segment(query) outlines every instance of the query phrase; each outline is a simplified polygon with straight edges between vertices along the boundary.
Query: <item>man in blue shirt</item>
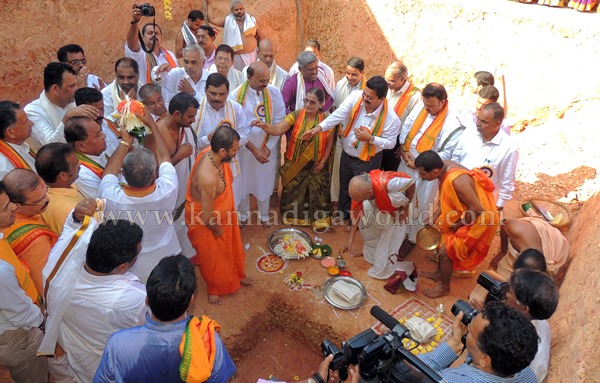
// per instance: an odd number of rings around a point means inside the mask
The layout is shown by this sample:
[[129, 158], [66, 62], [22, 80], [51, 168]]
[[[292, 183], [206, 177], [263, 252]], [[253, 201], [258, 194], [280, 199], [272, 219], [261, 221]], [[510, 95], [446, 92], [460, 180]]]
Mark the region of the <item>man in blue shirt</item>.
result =
[[[135, 327], [116, 332], [109, 339], [93, 382], [132, 382], [158, 383], [181, 382], [180, 369], [182, 358], [179, 348], [184, 333], [191, 339], [192, 363], [191, 371], [198, 364], [196, 358], [205, 358], [198, 363], [208, 365], [210, 375], [206, 381], [210, 383], [226, 383], [237, 370], [217, 332], [211, 329], [205, 334], [198, 335], [203, 340], [213, 338], [212, 346], [204, 352], [198, 348], [203, 347], [205, 342], [196, 343], [193, 332], [204, 323], [214, 323], [214, 328], [218, 329], [218, 325], [205, 316], [197, 319], [187, 314], [187, 310], [193, 302], [193, 295], [196, 285], [194, 267], [188, 259], [182, 255], [163, 258], [151, 273], [146, 284], [148, 305], [151, 311], [147, 316], [147, 323], [143, 326]], [[214, 354], [214, 363], [210, 366], [210, 354]], [[188, 322], [195, 323], [189, 329]]]
[[[522, 313], [503, 303], [497, 302], [489, 302], [484, 307], [481, 313], [475, 316], [468, 326], [468, 332], [465, 346], [461, 343], [461, 339], [466, 330], [465, 326], [461, 324], [462, 312], [456, 317], [450, 339], [442, 344], [433, 352], [422, 356], [421, 359], [440, 374], [449, 383], [467, 383], [480, 382], [503, 383], [507, 382], [522, 383], [537, 383], [537, 378], [529, 366], [536, 354], [538, 346], [538, 338], [535, 327], [531, 323]], [[448, 368], [462, 353], [465, 347], [468, 353], [465, 363], [456, 368]]]

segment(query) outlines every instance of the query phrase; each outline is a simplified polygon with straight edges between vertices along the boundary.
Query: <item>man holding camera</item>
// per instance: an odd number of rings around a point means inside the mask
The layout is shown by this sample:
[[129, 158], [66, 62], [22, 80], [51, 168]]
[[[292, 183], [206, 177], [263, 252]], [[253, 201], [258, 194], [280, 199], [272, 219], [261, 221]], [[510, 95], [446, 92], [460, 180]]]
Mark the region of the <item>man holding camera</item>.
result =
[[[528, 367], [536, 354], [538, 347], [538, 337], [534, 327], [525, 315], [503, 303], [497, 302], [489, 302], [484, 307], [480, 314], [472, 306], [469, 313], [459, 312], [454, 322], [451, 336], [449, 340], [441, 345], [434, 351], [421, 357], [422, 360], [439, 373], [449, 383], [498, 382], [533, 383], [537, 382], [536, 377], [532, 370]], [[448, 368], [462, 353], [466, 347], [468, 353], [464, 364], [454, 368]], [[466, 333], [466, 340], [463, 345], [462, 338]], [[466, 314], [470, 321], [462, 320]], [[467, 326], [462, 324], [466, 322]]]
[[158, 65], [168, 63], [172, 69], [177, 67], [177, 59], [174, 53], [165, 49], [161, 44], [163, 39], [161, 28], [156, 24], [152, 22], [143, 25], [140, 36], [139, 37], [138, 24], [142, 16], [148, 17], [154, 16], [155, 12], [154, 8], [147, 3], [141, 4], [135, 3], [132, 8], [132, 18], [128, 32], [125, 47], [125, 55], [135, 60], [138, 64], [140, 76], [139, 80], [142, 85], [148, 83], [152, 83], [151, 72], [152, 68]]

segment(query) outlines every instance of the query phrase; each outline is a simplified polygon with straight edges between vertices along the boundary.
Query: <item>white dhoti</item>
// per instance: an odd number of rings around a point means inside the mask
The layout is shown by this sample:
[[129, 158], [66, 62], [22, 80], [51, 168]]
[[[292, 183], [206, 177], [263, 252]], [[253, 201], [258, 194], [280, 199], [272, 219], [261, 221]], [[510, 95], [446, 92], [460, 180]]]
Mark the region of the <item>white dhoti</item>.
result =
[[410, 175], [415, 181], [415, 196], [414, 201], [410, 210], [412, 212], [410, 221], [409, 221], [407, 230], [408, 238], [411, 243], [416, 243], [416, 238], [417, 232], [427, 224], [428, 224], [435, 210], [434, 206], [435, 200], [438, 190], [438, 182], [431, 181], [427, 181], [420, 179], [417, 171], [407, 167], [404, 161], [399, 166], [398, 171]]
[[407, 229], [407, 224], [396, 224], [392, 215], [381, 212], [369, 201], [363, 201], [364, 216], [359, 223], [358, 227], [364, 243], [363, 248], [363, 255], [365, 260], [374, 266], [367, 271], [368, 276], [379, 279], [388, 279], [395, 271], [393, 263], [400, 247], [406, 235]]
[[336, 145], [334, 149], [334, 157], [331, 178], [330, 187], [330, 191], [331, 201], [338, 201], [339, 197], [340, 187], [340, 182], [339, 173], [340, 167], [341, 155], [343, 151], [342, 141], [339, 137], [336, 141]]

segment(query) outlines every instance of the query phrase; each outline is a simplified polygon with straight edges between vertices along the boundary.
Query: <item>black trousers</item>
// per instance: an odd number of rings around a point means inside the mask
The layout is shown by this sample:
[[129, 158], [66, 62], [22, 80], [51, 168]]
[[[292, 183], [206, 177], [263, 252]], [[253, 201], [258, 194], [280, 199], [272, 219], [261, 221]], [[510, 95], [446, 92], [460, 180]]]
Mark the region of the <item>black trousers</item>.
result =
[[340, 163], [340, 191], [338, 201], [338, 209], [342, 211], [344, 219], [348, 219], [350, 210], [351, 200], [348, 193], [348, 188], [351, 178], [362, 173], [367, 173], [375, 169], [380, 169], [383, 156], [383, 152], [380, 151], [368, 161], [364, 161], [356, 157], [349, 156], [346, 152], [342, 152]]
[[396, 150], [401, 146], [398, 142], [393, 149], [387, 149], [383, 150], [383, 157], [382, 161], [381, 170], [388, 171], [397, 171], [400, 164], [401, 160], [400, 158], [396, 158], [395, 154]]

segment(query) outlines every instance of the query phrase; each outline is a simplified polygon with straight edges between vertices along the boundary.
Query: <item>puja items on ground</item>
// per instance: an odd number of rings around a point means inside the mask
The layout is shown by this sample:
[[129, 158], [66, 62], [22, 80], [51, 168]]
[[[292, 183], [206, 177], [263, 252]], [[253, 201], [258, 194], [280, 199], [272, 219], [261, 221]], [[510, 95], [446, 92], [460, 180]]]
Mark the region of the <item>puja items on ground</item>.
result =
[[127, 95], [124, 100], [117, 105], [117, 112], [113, 113], [112, 116], [118, 119], [118, 125], [125, 128], [128, 133], [137, 139], [138, 143], [143, 144], [145, 137], [150, 134], [150, 130], [135, 114], [144, 114], [144, 105], [140, 102], [134, 99], [130, 99]]
[[403, 339], [404, 346], [414, 354], [417, 354], [431, 352], [440, 342], [444, 336], [444, 332], [441, 325], [443, 321], [442, 317], [437, 318], [431, 317], [424, 319], [421, 316], [420, 312], [415, 312], [413, 317], [409, 318], [410, 319], [403, 318], [399, 320], [399, 323], [407, 327], [415, 341], [408, 339]]
[[294, 233], [289, 233], [291, 234], [287, 234], [278, 240], [273, 250], [284, 259], [303, 259], [309, 256], [312, 251], [312, 247], [304, 238], [299, 235]]

